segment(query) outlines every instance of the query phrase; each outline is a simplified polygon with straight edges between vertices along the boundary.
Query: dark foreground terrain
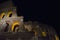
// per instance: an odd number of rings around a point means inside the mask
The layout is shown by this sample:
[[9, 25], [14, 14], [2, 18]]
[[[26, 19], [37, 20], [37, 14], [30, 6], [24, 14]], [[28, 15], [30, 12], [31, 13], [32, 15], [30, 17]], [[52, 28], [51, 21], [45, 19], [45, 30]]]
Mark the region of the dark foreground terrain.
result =
[[[54, 36], [57, 35], [54, 29], [53, 28], [48, 26], [48, 27], [45, 25], [40, 25], [40, 29], [39, 27], [40, 30], [37, 38], [37, 35], [35, 38], [34, 33], [35, 32], [30, 31], [32, 32], [1, 32], [0, 35], [0, 40], [60, 40], [56, 37]], [[46, 36], [43, 36], [42, 33], [44, 30], [46, 32]]]

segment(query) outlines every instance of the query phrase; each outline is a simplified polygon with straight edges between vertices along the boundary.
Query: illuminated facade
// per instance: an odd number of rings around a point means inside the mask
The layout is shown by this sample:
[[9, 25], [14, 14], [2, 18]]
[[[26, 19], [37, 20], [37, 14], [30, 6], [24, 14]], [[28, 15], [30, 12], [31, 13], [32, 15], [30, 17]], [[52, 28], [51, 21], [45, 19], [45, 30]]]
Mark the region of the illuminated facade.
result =
[[[23, 16], [17, 16], [17, 13], [16, 13], [16, 8], [11, 5], [8, 5], [9, 6], [4, 8], [3, 9], [1, 8], [1, 10], [0, 13], [2, 14], [0, 15], [0, 34], [1, 34], [0, 37], [1, 38], [1, 35], [3, 35], [4, 36], [3, 33], [1, 33], [1, 32], [5, 32], [6, 34], [5, 35], [8, 35], [9, 32], [11, 32], [11, 37], [12, 37], [12, 39], [8, 37], [7, 38], [4, 38], [4, 39], [9, 40], [11, 39], [11, 40], [59, 40], [58, 36], [56, 34], [55, 30], [52, 27], [50, 27], [44, 24], [39, 24], [38, 22], [32, 22], [33, 21], [23, 22], [23, 19], [24, 17]], [[32, 33], [33, 32], [34, 33], [34, 36], [32, 36], [30, 34], [31, 38], [30, 39], [28, 37], [25, 39], [23, 37], [20, 37], [22, 34], [24, 34], [23, 36], [26, 37], [27, 35], [29, 35], [29, 34], [27, 34], [28, 32], [31, 32]], [[17, 36], [16, 39], [14, 39], [15, 37], [13, 36], [14, 35], [14, 33], [17, 33], [15, 35], [18, 35], [18, 32], [20, 36], [19, 37]], [[22, 34], [20, 35], [20, 33], [19, 32], [22, 32]], [[10, 4], [12, 3], [10, 2]], [[3, 36], [2, 39], [3, 39]], [[2, 5], [1, 6], [2, 7]], [[15, 32], [13, 33], [13, 32]], [[27, 33], [25, 34], [25, 33]], [[7, 4], [7, 3], [6, 4]], [[13, 33], [13, 34], [12, 33]], [[24, 35], [25, 35], [25, 36]], [[13, 37], [12, 37], [13, 36]], [[17, 37], [18, 37], [18, 38]]]

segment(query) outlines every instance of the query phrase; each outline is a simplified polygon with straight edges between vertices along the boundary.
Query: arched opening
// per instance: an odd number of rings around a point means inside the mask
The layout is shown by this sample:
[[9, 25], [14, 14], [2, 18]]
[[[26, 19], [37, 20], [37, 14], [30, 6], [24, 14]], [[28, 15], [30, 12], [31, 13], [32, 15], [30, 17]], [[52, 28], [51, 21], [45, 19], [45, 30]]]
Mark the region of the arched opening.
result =
[[11, 17], [12, 17], [12, 13], [8, 16]]
[[18, 32], [19, 28], [19, 25], [15, 25], [14, 28], [13, 32]]
[[16, 21], [12, 24], [11, 31], [15, 32], [18, 31], [19, 27], [20, 26], [18, 21]]
[[2, 13], [1, 15], [1, 19], [3, 19], [5, 17], [5, 13]]
[[10, 24], [6, 23], [7, 25], [4, 30], [4, 32], [7, 32], [8, 30], [9, 25]]
[[8, 13], [7, 17], [12, 17], [13, 12], [11, 11], [9, 12]]

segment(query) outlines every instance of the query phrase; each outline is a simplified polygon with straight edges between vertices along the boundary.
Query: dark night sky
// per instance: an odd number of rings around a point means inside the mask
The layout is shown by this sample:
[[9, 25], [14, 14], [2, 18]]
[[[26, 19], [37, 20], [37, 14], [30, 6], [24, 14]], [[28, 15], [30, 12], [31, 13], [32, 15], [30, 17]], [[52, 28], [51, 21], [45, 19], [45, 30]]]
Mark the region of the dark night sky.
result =
[[[24, 18], [25, 21], [29, 20], [36, 21], [50, 25], [51, 25], [58, 31], [56, 32], [60, 32], [59, 29], [60, 31], [60, 16], [59, 12], [60, 14], [59, 9], [59, 2], [55, 1], [48, 2], [47, 0], [41, 0], [43, 1], [37, 0], [15, 0], [17, 1], [14, 0], [13, 1], [15, 5], [16, 7], [17, 5], [17, 11], [18, 15], [23, 15], [24, 17]], [[0, 2], [4, 2], [5, 1], [0, 1]]]

